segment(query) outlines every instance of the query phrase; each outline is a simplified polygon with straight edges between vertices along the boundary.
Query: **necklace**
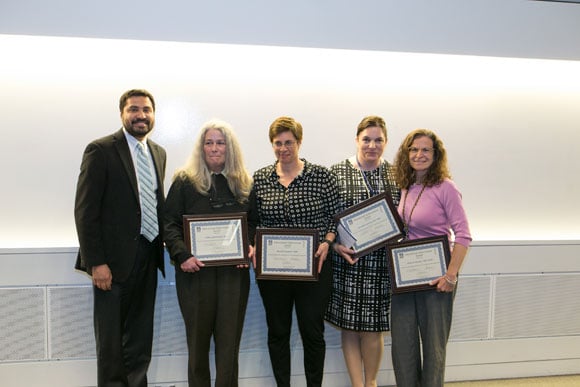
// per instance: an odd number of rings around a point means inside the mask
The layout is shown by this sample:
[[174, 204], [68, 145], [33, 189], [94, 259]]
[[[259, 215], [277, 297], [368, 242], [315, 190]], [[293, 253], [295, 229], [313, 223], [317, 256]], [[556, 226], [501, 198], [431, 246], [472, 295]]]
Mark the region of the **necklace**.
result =
[[361, 175], [364, 181], [365, 185], [365, 187], [369, 196], [369, 198], [376, 195], [377, 194], [381, 191], [383, 173], [382, 172], [382, 162], [380, 163], [378, 168], [379, 170], [379, 174], [378, 178], [379, 180], [378, 185], [378, 189], [376, 190], [374, 189], [365, 173], [364, 172], [360, 163], [358, 159], [358, 157], [356, 157], [356, 161], [359, 168], [358, 168]]
[[406, 201], [410, 186], [405, 193], [403, 200], [402, 221], [403, 219], [404, 231], [405, 239], [409, 238], [408, 237], [409, 230], [408, 226], [411, 220], [412, 215], [415, 208], [416, 207], [419, 200], [426, 187], [424, 184], [414, 204], [411, 209], [408, 219], [405, 219], [405, 213]]

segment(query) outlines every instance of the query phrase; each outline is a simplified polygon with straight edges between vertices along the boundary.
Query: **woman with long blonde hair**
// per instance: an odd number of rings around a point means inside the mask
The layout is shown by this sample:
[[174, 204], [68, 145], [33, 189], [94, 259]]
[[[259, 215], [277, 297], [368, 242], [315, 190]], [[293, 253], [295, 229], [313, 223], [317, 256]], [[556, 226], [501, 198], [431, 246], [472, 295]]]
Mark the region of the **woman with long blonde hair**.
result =
[[[238, 385], [238, 355], [250, 284], [248, 266], [207, 266], [192, 253], [184, 241], [183, 215], [205, 215], [247, 212], [249, 240], [253, 240], [256, 226], [256, 214], [251, 197], [252, 179], [246, 170], [238, 142], [230, 125], [224, 121], [212, 120], [203, 125], [191, 156], [185, 166], [176, 172], [166, 200], [166, 221], [165, 241], [171, 258], [175, 264], [176, 288], [181, 312], [185, 323], [188, 349], [188, 376], [189, 386], [211, 386], [209, 354], [212, 335], [215, 343], [215, 363], [216, 367], [215, 386], [234, 387]], [[244, 246], [248, 249], [250, 254], [252, 246]]]

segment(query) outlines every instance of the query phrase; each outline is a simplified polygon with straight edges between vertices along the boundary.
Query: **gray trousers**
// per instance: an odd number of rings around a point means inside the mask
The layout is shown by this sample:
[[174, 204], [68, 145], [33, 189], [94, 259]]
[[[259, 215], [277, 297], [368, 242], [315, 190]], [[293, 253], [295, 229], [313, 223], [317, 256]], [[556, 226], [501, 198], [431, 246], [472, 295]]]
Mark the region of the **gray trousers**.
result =
[[446, 355], [446, 347], [451, 326], [453, 303], [455, 293], [439, 293], [434, 290], [427, 290], [393, 295], [391, 305], [392, 357], [397, 387], [436, 387], [444, 385], [444, 379]]

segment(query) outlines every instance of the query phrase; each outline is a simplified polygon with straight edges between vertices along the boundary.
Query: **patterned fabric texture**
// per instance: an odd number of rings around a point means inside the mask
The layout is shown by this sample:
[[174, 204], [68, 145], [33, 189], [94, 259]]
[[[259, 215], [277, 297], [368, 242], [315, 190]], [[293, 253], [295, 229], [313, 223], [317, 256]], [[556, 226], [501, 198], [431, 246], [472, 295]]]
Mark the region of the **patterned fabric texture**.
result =
[[[375, 251], [359, 259], [355, 265], [351, 265], [338, 255], [334, 253], [332, 257], [333, 279], [333, 288], [325, 319], [332, 324], [343, 329], [358, 331], [380, 332], [389, 330], [390, 284], [385, 248]], [[372, 191], [380, 193], [387, 191], [391, 196], [396, 207], [400, 199], [400, 191], [395, 185], [392, 166], [384, 160], [378, 169], [367, 171], [363, 171], [366, 175], [366, 180], [371, 187], [367, 186], [360, 170], [354, 167], [351, 161], [347, 159], [331, 167], [331, 171], [337, 176], [339, 187], [339, 211], [343, 211], [349, 207], [369, 198]]]
[[320, 241], [324, 238], [327, 232], [337, 232], [333, 218], [337, 211], [337, 201], [338, 197], [336, 181], [336, 177], [326, 168], [304, 160], [304, 167], [302, 173], [296, 177], [287, 188], [279, 183], [275, 164], [262, 168], [254, 173], [254, 189], [256, 196], [259, 218], [259, 226], [270, 228], [297, 228], [318, 229]]

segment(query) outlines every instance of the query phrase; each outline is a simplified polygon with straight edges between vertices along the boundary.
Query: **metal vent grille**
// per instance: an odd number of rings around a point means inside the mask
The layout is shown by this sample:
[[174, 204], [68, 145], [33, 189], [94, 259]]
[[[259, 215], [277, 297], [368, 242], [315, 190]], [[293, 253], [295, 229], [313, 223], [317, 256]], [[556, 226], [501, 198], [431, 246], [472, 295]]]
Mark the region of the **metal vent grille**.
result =
[[187, 343], [185, 329], [178, 303], [175, 286], [167, 284], [160, 283], [157, 290], [155, 312], [153, 352], [154, 355], [182, 354], [187, 354]]
[[47, 348], [46, 338], [45, 303], [45, 293], [44, 288], [13, 288], [9, 289], [0, 289], [0, 332], [0, 361], [33, 360], [42, 360], [46, 358]]
[[580, 334], [580, 274], [560, 274], [548, 275], [543, 275], [499, 276], [496, 281], [494, 336], [500, 338], [542, 337]]
[[49, 312], [49, 336], [50, 350], [49, 357], [55, 359], [92, 358], [96, 357], [93, 323], [93, 290], [91, 286], [61, 287], [48, 288]]
[[240, 351], [250, 351], [263, 350], [263, 348], [267, 348], [267, 329], [265, 313], [258, 287], [255, 285], [255, 281], [252, 272], [251, 277], [251, 284], [244, 325], [244, 329], [242, 335], [242, 339], [240, 345]]
[[488, 277], [462, 277], [458, 285], [453, 311], [453, 319], [450, 340], [473, 339], [485, 339], [489, 337], [490, 305], [491, 279]]

